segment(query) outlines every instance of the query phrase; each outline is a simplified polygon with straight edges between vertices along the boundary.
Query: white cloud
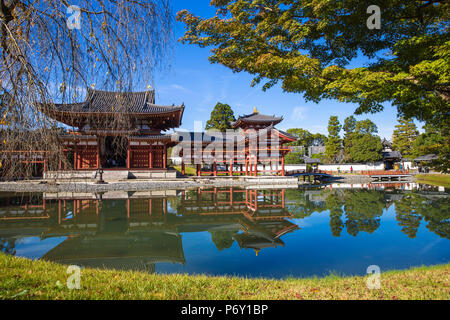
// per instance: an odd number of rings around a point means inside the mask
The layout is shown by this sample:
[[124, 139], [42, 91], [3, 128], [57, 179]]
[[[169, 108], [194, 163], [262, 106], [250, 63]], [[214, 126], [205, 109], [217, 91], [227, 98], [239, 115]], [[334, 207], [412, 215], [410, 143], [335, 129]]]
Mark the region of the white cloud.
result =
[[306, 119], [306, 114], [308, 110], [306, 107], [295, 107], [292, 112], [291, 119], [291, 120], [295, 121], [300, 120], [302, 120]]

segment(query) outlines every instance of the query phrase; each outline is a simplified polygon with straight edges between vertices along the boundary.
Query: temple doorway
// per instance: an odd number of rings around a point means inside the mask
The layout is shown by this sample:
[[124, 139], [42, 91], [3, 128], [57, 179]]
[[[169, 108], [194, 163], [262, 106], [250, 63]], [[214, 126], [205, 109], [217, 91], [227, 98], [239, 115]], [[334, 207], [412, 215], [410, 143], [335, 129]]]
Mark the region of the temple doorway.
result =
[[124, 137], [117, 137], [110, 136], [103, 138], [101, 145], [100, 150], [102, 162], [102, 167], [106, 169], [125, 169], [127, 166], [127, 155], [128, 139]]

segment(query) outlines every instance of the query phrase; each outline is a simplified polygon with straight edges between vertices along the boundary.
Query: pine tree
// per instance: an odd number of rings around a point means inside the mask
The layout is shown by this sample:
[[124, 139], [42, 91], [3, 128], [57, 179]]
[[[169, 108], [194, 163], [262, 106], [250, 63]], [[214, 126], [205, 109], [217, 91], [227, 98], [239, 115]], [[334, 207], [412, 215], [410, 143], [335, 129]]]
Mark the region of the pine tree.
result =
[[403, 157], [410, 157], [414, 155], [414, 150], [413, 145], [419, 134], [417, 128], [412, 119], [408, 119], [403, 117], [398, 118], [399, 123], [394, 131], [393, 136], [393, 146], [394, 150], [399, 151]]
[[350, 150], [352, 146], [352, 136], [354, 133], [356, 126], [356, 120], [354, 116], [350, 116], [345, 119], [343, 129], [345, 133], [343, 142], [344, 148], [344, 153], [345, 161], [348, 162], [352, 162], [353, 160], [351, 156]]
[[223, 104], [218, 102], [211, 113], [211, 117], [206, 124], [206, 130], [215, 129], [224, 132], [228, 129], [232, 129], [231, 122], [236, 120], [234, 116], [234, 112], [228, 104]]
[[329, 121], [328, 128], [328, 139], [326, 143], [325, 154], [328, 160], [333, 163], [336, 163], [339, 155], [341, 151], [341, 139], [339, 135], [340, 131], [342, 127], [340, 124], [337, 116], [331, 116]]

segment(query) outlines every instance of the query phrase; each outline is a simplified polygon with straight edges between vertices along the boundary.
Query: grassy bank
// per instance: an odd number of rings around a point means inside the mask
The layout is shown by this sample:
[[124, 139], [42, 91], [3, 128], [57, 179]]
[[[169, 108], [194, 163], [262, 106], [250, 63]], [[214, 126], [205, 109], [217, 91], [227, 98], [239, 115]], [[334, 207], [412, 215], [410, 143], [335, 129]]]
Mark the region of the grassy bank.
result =
[[41, 261], [34, 261], [0, 254], [0, 299], [195, 299], [337, 299], [450, 299], [449, 285], [450, 265], [417, 268], [405, 271], [391, 271], [381, 275], [381, 290], [369, 290], [366, 286], [366, 277], [348, 277], [330, 276], [322, 278], [274, 280], [178, 275], [155, 275], [139, 272], [87, 269], [81, 269], [81, 290], [70, 290], [65, 286], [69, 275], [66, 273], [67, 267], [53, 263]]
[[424, 183], [432, 185], [443, 186], [449, 188], [450, 188], [450, 175], [446, 174], [420, 174], [415, 176], [416, 180], [421, 183]]

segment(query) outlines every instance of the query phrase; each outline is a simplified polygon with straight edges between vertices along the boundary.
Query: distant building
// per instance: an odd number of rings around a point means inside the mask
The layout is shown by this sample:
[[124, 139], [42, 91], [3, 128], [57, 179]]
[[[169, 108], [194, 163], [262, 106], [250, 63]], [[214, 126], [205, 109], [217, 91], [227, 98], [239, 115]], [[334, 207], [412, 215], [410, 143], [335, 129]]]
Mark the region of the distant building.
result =
[[[185, 164], [196, 164], [196, 172], [198, 176], [205, 174], [216, 176], [220, 174], [232, 175], [239, 174], [254, 176], [261, 174], [265, 175], [270, 174], [285, 175], [285, 156], [292, 150], [286, 144], [297, 141], [297, 137], [274, 127], [281, 122], [284, 118], [260, 114], [256, 108], [252, 114], [241, 116], [231, 125], [235, 132], [216, 136], [211, 132], [193, 132], [187, 133], [177, 132], [182, 149], [181, 162], [183, 175], [185, 171]], [[218, 147], [211, 149], [212, 141]], [[264, 170], [259, 170], [260, 166], [264, 166]], [[204, 166], [205, 163], [210, 165]]]
[[325, 152], [325, 148], [327, 148], [323, 145], [319, 146], [310, 146], [308, 149], [308, 154], [310, 157], [317, 154], [324, 154]]
[[395, 163], [401, 162], [403, 158], [402, 154], [398, 151], [393, 151], [393, 148], [392, 143], [384, 138], [382, 142], [383, 148], [384, 148], [382, 152], [383, 157], [383, 161], [385, 165], [385, 169], [388, 170], [394, 169]]

